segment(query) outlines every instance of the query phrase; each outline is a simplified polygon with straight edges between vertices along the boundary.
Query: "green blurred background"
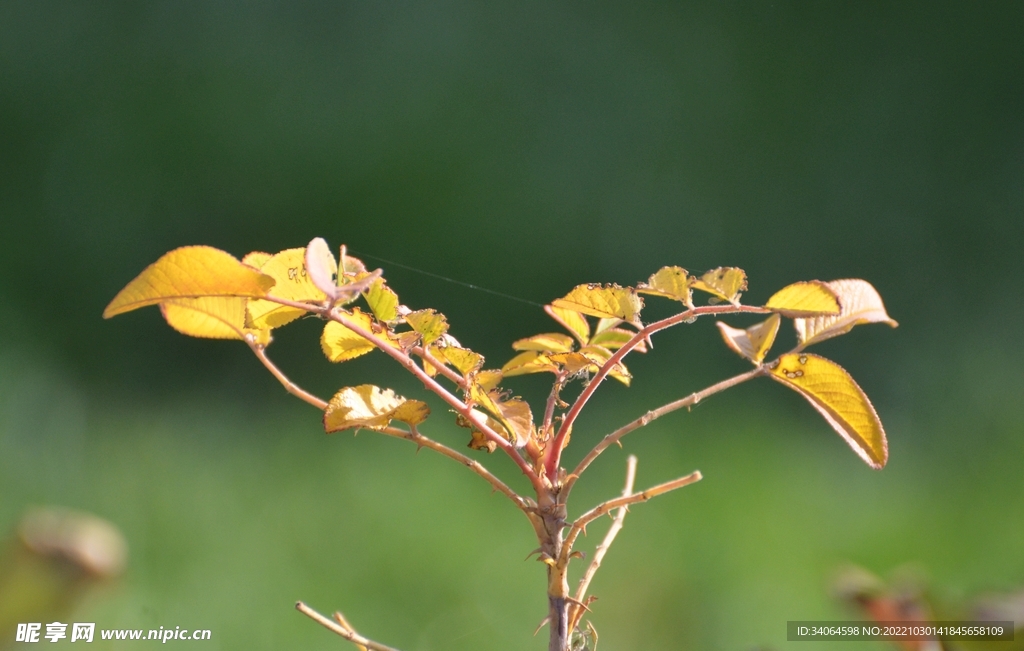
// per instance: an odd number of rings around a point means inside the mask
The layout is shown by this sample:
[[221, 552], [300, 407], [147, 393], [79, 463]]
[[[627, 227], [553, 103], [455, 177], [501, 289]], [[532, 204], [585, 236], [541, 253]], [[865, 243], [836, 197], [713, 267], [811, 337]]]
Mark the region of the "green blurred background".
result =
[[[152, 308], [106, 322], [99, 315], [114, 293], [163, 252], [187, 244], [210, 244], [236, 254], [301, 246], [313, 237], [543, 304], [588, 280], [633, 284], [667, 263], [698, 271], [725, 264], [747, 269], [752, 303], [796, 279], [862, 277], [876, 285], [901, 327], [868, 326], [817, 348], [846, 367], [872, 398], [887, 428], [892, 458], [883, 472], [870, 471], [797, 395], [762, 379], [662, 420], [603, 457], [574, 493], [575, 513], [620, 491], [625, 453], [638, 454], [640, 486], [702, 469], [703, 483], [634, 508], [594, 585], [594, 621], [606, 650], [783, 648], [787, 620], [850, 617], [827, 592], [831, 574], [846, 561], [882, 574], [912, 562], [948, 601], [1024, 585], [1024, 350], [1020, 343], [1024, 193], [1024, 12], [1018, 2], [801, 4], [783, 2], [479, 3], [5, 2], [0, 8], [0, 532], [9, 532], [28, 504], [52, 504], [87, 510], [114, 521], [127, 537], [132, 559], [122, 582], [82, 606], [75, 619], [106, 628], [209, 627], [208, 649], [335, 649], [347, 644], [291, 610], [297, 598], [325, 611], [341, 608], [363, 633], [407, 651], [547, 648], [544, 636], [530, 637], [545, 612], [543, 566], [522, 559], [536, 545], [525, 519], [474, 476], [441, 457], [372, 434], [323, 436], [315, 411], [285, 394], [242, 344], [182, 338]], [[661, 335], [653, 354], [633, 358], [634, 387], [607, 386], [577, 427], [567, 459], [574, 462], [603, 434], [648, 409], [744, 369], [708, 321]], [[379, 263], [406, 304], [443, 310], [460, 340], [500, 365], [511, 356], [509, 341], [554, 327], [539, 309]], [[423, 393], [378, 353], [338, 367], [321, 358], [314, 321], [283, 330], [270, 353], [295, 379], [324, 396], [349, 383], [376, 382], [417, 398]], [[461, 448], [466, 438], [438, 408], [425, 432]], [[528, 397], [543, 394], [542, 379], [529, 376], [507, 384]], [[512, 464], [494, 457], [498, 472], [520, 487]]]

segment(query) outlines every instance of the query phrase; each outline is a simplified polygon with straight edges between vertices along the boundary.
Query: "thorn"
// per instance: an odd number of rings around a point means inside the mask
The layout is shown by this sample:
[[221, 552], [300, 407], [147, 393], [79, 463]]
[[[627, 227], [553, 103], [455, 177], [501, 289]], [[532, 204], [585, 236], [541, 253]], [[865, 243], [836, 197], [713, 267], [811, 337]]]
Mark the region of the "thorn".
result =
[[621, 449], [623, 449], [623, 446], [620, 439], [619, 441], [618, 438], [615, 442], [617, 446]]
[[530, 552], [524, 560], [529, 560], [532, 555], [541, 553], [544, 550], [540, 547], [538, 547]]
[[578, 558], [582, 560], [586, 560], [586, 554], [581, 551], [577, 550], [570, 553], [569, 558]]
[[534, 632], [534, 636], [536, 636], [539, 631], [547, 624], [548, 624], [550, 620], [550, 616], [546, 616], [540, 623], [537, 627]]

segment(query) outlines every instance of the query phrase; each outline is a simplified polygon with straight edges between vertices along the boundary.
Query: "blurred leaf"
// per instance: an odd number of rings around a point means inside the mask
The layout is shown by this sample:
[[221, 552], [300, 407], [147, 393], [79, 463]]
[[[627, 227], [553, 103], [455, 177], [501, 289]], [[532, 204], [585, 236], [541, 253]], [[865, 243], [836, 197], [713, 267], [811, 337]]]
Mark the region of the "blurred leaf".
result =
[[[600, 367], [604, 365], [612, 356], [612, 352], [605, 348], [595, 345], [591, 345], [580, 350], [581, 354], [592, 361]], [[631, 376], [623, 363], [619, 362], [612, 367], [608, 375], [628, 386], [629, 386], [631, 381]]]
[[[599, 333], [594, 336], [589, 343], [592, 345], [598, 345], [612, 350], [616, 350], [620, 348], [633, 338], [636, 333], [620, 328], [610, 328]], [[647, 351], [646, 343], [641, 340], [632, 350], [643, 353]]]
[[336, 299], [338, 286], [338, 263], [326, 242], [323, 238], [317, 237], [310, 241], [304, 252], [304, 260], [310, 282], [326, 296]]
[[[376, 345], [340, 323], [330, 320], [325, 326], [321, 338], [321, 347], [326, 357], [333, 362], [343, 362], [361, 356], [374, 350]], [[372, 330], [373, 318], [369, 315], [362, 312], [355, 307], [349, 317], [352, 321], [367, 330]]]
[[826, 420], [847, 442], [859, 456], [873, 468], [880, 469], [886, 464], [888, 452], [884, 430], [876, 412], [865, 394], [846, 371], [834, 362], [819, 356], [807, 353], [790, 353], [780, 357], [770, 368], [770, 377], [803, 395]]
[[430, 413], [427, 404], [417, 400], [409, 400], [397, 395], [391, 390], [368, 384], [343, 388], [332, 397], [325, 412], [323, 420], [326, 433], [356, 428], [380, 429], [388, 426], [392, 420], [399, 420], [413, 426], [423, 422]]
[[263, 297], [274, 285], [274, 279], [239, 261], [228, 253], [206, 246], [190, 246], [176, 249], [166, 254], [149, 266], [117, 294], [104, 311], [103, 317], [107, 318], [142, 307], [159, 303], [170, 299], [195, 298], [206, 296], [224, 296]]
[[499, 384], [503, 376], [502, 371], [494, 369], [482, 370], [472, 374], [472, 379], [475, 384], [486, 390], [490, 390], [496, 388]]
[[546, 305], [543, 310], [548, 314], [577, 338], [581, 345], [586, 345], [590, 336], [590, 327], [585, 318], [578, 312], [573, 310]]
[[255, 251], [247, 254], [241, 259], [242, 263], [250, 266], [256, 269], [260, 269], [272, 256], [272, 254], [265, 252]]
[[465, 377], [481, 368], [484, 361], [483, 356], [471, 350], [457, 346], [451, 345], [447, 345], [438, 349], [438, 355], [459, 371]]
[[570, 352], [568, 353], [559, 353], [548, 356], [550, 360], [561, 366], [570, 374], [575, 374], [584, 371], [592, 373], [597, 372], [598, 366], [591, 359], [579, 352]]
[[383, 278], [376, 278], [363, 295], [370, 309], [377, 319], [387, 324], [398, 320], [398, 309], [399, 300], [397, 294], [387, 286]]
[[480, 429], [485, 425], [495, 431], [502, 432], [503, 430], [502, 426], [496, 421], [477, 409], [471, 409], [470, 414], [471, 418], [467, 418], [461, 414], [457, 414], [456, 419], [457, 425], [471, 430], [471, 439], [468, 445], [471, 449], [478, 450], [482, 450], [492, 454], [497, 447], [497, 443], [486, 436]]
[[699, 279], [693, 281], [691, 287], [710, 293], [719, 298], [735, 304], [739, 301], [740, 293], [747, 289], [747, 281], [745, 272], [741, 269], [732, 267], [720, 267], [707, 272]]
[[571, 352], [574, 346], [574, 341], [572, 337], [558, 333], [544, 333], [515, 341], [512, 345], [514, 350], [523, 351], [558, 352]]
[[501, 415], [501, 420], [515, 436], [514, 444], [518, 447], [522, 447], [534, 437], [536, 430], [533, 422], [531, 409], [527, 403], [519, 398], [514, 398], [507, 400], [494, 400]]
[[733, 328], [722, 322], [716, 322], [726, 344], [730, 349], [751, 361], [756, 365], [761, 363], [773, 344], [781, 322], [780, 314], [773, 314], [764, 321], [745, 329], [739, 329]]
[[679, 301], [692, 308], [692, 287], [695, 280], [688, 274], [687, 270], [677, 266], [667, 266], [662, 268], [650, 277], [647, 283], [639, 283], [636, 290], [641, 293], [660, 296]]
[[838, 315], [840, 311], [840, 305], [835, 291], [822, 281], [807, 281], [794, 283], [776, 292], [767, 302], [764, 307], [790, 318], [810, 317], [828, 315]]
[[794, 324], [800, 344], [806, 346], [849, 332], [856, 325], [870, 323], [886, 323], [893, 327], [897, 327], [898, 323], [890, 318], [886, 312], [881, 298], [873, 286], [866, 281], [858, 279], [844, 279], [826, 283], [837, 295], [840, 305], [839, 315], [795, 319]]
[[422, 342], [424, 346], [428, 345], [447, 332], [448, 328], [448, 324], [445, 317], [441, 314], [432, 309], [425, 309], [411, 312], [404, 317], [406, 322], [413, 328], [413, 330], [422, 336]]
[[[274, 279], [276, 284], [271, 292], [273, 296], [298, 302], [318, 303], [325, 301], [326, 295], [313, 284], [306, 269], [305, 262], [305, 248], [292, 248], [277, 253], [268, 258], [260, 267], [260, 271]], [[269, 300], [255, 299], [248, 302], [248, 313], [252, 326], [256, 328], [275, 328], [283, 326], [308, 313], [307, 311], [282, 305]]]
[[583, 284], [576, 287], [564, 297], [551, 302], [552, 307], [576, 311], [580, 313], [603, 318], [617, 318], [631, 322], [636, 322], [643, 307], [643, 301], [633, 288], [614, 285]]

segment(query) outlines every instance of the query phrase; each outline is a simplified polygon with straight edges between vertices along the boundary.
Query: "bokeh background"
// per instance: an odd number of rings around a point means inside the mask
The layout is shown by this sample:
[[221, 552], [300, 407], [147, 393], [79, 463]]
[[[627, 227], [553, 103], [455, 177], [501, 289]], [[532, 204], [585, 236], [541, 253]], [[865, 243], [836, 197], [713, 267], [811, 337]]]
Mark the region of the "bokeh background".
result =
[[[152, 308], [105, 322], [99, 314], [116, 291], [164, 252], [186, 244], [210, 244], [236, 254], [301, 246], [317, 235], [367, 255], [408, 305], [444, 311], [457, 338], [501, 365], [513, 339], [555, 328], [539, 308], [413, 273], [371, 255], [544, 304], [581, 282], [635, 283], [667, 263], [698, 271], [725, 264], [747, 269], [753, 303], [793, 280], [863, 277], [878, 287], [900, 329], [869, 325], [817, 349], [845, 366], [868, 392], [887, 426], [892, 459], [881, 473], [868, 469], [799, 396], [763, 379], [658, 422], [603, 457], [574, 493], [576, 513], [621, 490], [625, 453], [638, 454], [640, 486], [701, 469], [704, 482], [634, 509], [596, 580], [593, 618], [604, 650], [785, 648], [786, 620], [850, 618], [829, 593], [830, 576], [847, 561], [883, 575], [909, 563], [949, 602], [1024, 585], [1024, 348], [1020, 344], [1024, 195], [1024, 15], [1018, 2], [797, 4], [786, 2], [403, 3], [55, 2], [8, 0], [0, 6], [0, 538], [30, 505], [59, 505], [94, 512], [121, 527], [132, 554], [123, 580], [82, 604], [74, 619], [107, 628], [211, 628], [210, 649], [335, 649], [347, 644], [291, 610], [296, 599], [344, 612], [363, 633], [407, 651], [546, 648], [545, 635], [530, 636], [545, 612], [543, 565], [522, 560], [535, 545], [525, 519], [474, 476], [441, 457], [368, 433], [324, 436], [316, 411], [286, 395], [242, 344], [182, 338]], [[608, 385], [573, 433], [572, 462], [609, 430], [660, 404], [742, 370], [746, 363], [723, 348], [711, 320], [661, 335], [652, 354], [632, 358], [633, 388]], [[345, 385], [371, 381], [419, 398], [422, 391], [378, 353], [338, 367], [321, 358], [316, 322], [306, 320], [281, 332], [270, 353], [296, 380], [324, 396]], [[439, 408], [425, 431], [455, 446], [467, 439]], [[526, 377], [507, 383], [527, 397], [543, 394], [542, 378]], [[498, 473], [517, 483], [511, 463], [494, 457]]]

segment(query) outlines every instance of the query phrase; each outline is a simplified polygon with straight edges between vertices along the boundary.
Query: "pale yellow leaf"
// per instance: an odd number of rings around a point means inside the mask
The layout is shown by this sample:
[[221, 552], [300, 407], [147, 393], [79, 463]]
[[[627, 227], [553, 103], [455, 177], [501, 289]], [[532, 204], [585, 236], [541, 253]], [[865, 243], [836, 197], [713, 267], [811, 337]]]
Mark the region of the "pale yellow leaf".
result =
[[647, 283], [640, 283], [637, 287], [637, 291], [641, 293], [660, 296], [683, 302], [687, 306], [692, 307], [692, 292], [691, 288], [694, 280], [685, 269], [677, 266], [667, 266], [662, 268], [650, 277]]
[[761, 363], [773, 344], [781, 322], [780, 314], [773, 314], [767, 319], [746, 329], [733, 328], [722, 322], [716, 323], [727, 346], [735, 352], [751, 361], [756, 365]]
[[840, 305], [835, 292], [826, 282], [812, 281], [794, 283], [776, 292], [767, 302], [764, 307], [789, 318], [799, 318], [830, 315], [838, 315], [840, 311]]
[[[292, 248], [276, 253], [264, 262], [260, 268], [261, 273], [269, 276], [276, 281], [271, 294], [276, 297], [302, 303], [322, 303], [326, 297], [323, 291], [316, 287], [310, 278], [305, 265], [305, 248]], [[256, 299], [249, 301], [247, 308], [251, 325], [256, 328], [275, 328], [283, 326], [309, 313], [305, 310], [285, 306], [269, 300]]]
[[544, 333], [516, 341], [512, 344], [513, 350], [524, 351], [557, 352], [568, 352], [572, 351], [574, 344], [573, 338], [567, 335], [556, 333]]
[[338, 264], [326, 241], [322, 238], [317, 237], [310, 241], [304, 252], [304, 262], [310, 281], [326, 296], [336, 298]]
[[[326, 357], [333, 362], [343, 362], [367, 354], [375, 349], [375, 345], [349, 328], [335, 321], [329, 321], [325, 326], [321, 338], [321, 347]], [[347, 317], [357, 325], [368, 331], [372, 331], [373, 318], [356, 308]]]
[[332, 397], [325, 411], [323, 422], [327, 433], [356, 428], [381, 429], [388, 426], [392, 420], [399, 420], [413, 426], [423, 422], [429, 414], [429, 408], [425, 403], [415, 400], [407, 400], [390, 390], [367, 384], [342, 389]]
[[157, 304], [172, 299], [195, 298], [209, 296], [263, 297], [274, 285], [274, 279], [261, 273], [225, 252], [206, 246], [190, 246], [176, 249], [166, 254], [148, 267], [117, 294], [104, 311], [103, 316], [107, 318], [145, 306]]
[[596, 373], [599, 367], [591, 359], [579, 352], [570, 352], [568, 353], [559, 353], [548, 356], [551, 361], [563, 367], [565, 371], [571, 375], [583, 372], [592, 373]]
[[712, 294], [717, 297], [735, 304], [739, 301], [740, 293], [747, 289], [747, 281], [745, 272], [741, 269], [732, 267], [720, 267], [706, 272], [701, 278], [693, 281], [692, 287]]
[[617, 318], [634, 323], [638, 321], [639, 314], [643, 306], [643, 301], [634, 288], [615, 285], [584, 284], [576, 287], [564, 297], [552, 302], [552, 307], [566, 309], [601, 318]]
[[810, 403], [843, 438], [858, 455], [873, 468], [880, 469], [886, 464], [888, 453], [885, 433], [877, 414], [866, 395], [847, 372], [837, 364], [820, 356], [807, 353], [789, 353], [781, 357], [770, 367], [770, 377], [795, 390], [806, 398]]
[[256, 251], [246, 254], [241, 261], [245, 264], [257, 269], [261, 269], [259, 268], [272, 257], [272, 254], [265, 252]]
[[[596, 345], [613, 350], [617, 350], [627, 343], [634, 337], [636, 333], [631, 331], [619, 328], [611, 328], [594, 335], [590, 342], [591, 345]], [[641, 341], [631, 350], [642, 353], [646, 353], [647, 349], [645, 342]]]
[[856, 325], [870, 323], [886, 323], [895, 328], [899, 324], [888, 316], [881, 298], [872, 285], [866, 281], [858, 279], [844, 279], [826, 283], [837, 295], [840, 305], [840, 313], [836, 315], [794, 319], [794, 324], [801, 346], [807, 346], [848, 332]]
[[501, 371], [496, 369], [490, 369], [486, 370], [482, 370], [472, 374], [472, 378], [473, 382], [484, 390], [488, 391], [497, 387], [501, 381], [503, 375]]
[[376, 318], [385, 323], [391, 323], [398, 319], [398, 309], [399, 300], [397, 294], [387, 286], [383, 278], [377, 278], [362, 295]]
[[[532, 413], [528, 404], [519, 398], [514, 398], [507, 400], [494, 400], [500, 414], [500, 418], [507, 430], [515, 434], [514, 446], [522, 448], [535, 434], [535, 426], [532, 419]], [[494, 392], [491, 392], [492, 399], [496, 397]]]
[[448, 329], [448, 324], [445, 317], [441, 314], [432, 309], [425, 309], [412, 312], [404, 316], [405, 321], [412, 327], [414, 331], [421, 335], [423, 345], [428, 345], [446, 333]]
[[577, 338], [581, 345], [586, 345], [590, 337], [590, 327], [585, 318], [578, 312], [573, 310], [556, 307], [552, 305], [544, 306], [544, 311]]
[[[592, 345], [581, 349], [580, 353], [600, 367], [610, 360], [612, 352], [606, 348], [600, 346]], [[608, 375], [629, 387], [631, 380], [631, 375], [625, 366], [622, 362], [618, 362], [610, 369]]]
[[502, 367], [501, 372], [502, 376], [509, 377], [527, 374], [543, 372], [558, 372], [558, 366], [551, 361], [547, 355], [538, 351], [532, 350], [528, 350], [519, 354], [514, 357]]
[[483, 364], [484, 360], [483, 356], [469, 349], [453, 345], [448, 345], [439, 349], [438, 356], [451, 365], [464, 376], [466, 376], [480, 369]]

